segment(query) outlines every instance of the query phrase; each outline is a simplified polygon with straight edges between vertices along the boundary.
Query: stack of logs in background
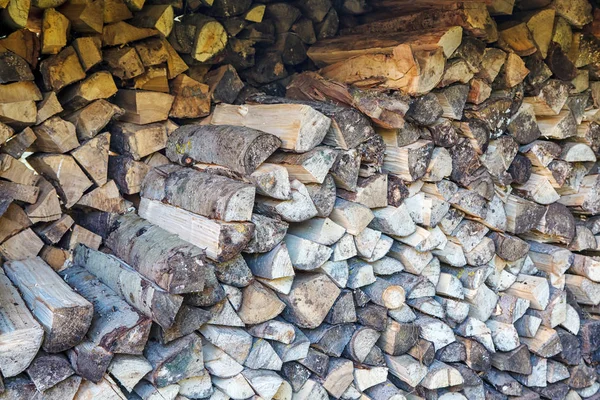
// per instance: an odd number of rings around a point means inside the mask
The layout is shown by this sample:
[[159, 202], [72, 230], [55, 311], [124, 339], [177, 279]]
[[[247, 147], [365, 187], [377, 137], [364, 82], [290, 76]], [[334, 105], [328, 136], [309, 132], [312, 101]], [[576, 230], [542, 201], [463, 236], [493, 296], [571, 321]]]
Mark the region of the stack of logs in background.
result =
[[586, 0], [468, 0], [298, 0], [290, 2], [227, 0], [0, 0], [0, 333], [0, 399], [20, 400], [207, 399], [314, 400], [599, 399], [600, 393], [600, 165], [600, 9]]

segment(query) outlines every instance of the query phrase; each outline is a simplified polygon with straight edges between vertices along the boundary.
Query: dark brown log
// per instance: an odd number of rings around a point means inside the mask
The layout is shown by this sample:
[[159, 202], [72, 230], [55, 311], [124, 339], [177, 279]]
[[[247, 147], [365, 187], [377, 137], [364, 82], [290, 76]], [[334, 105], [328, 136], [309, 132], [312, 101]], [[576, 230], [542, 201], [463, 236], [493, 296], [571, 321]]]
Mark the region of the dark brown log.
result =
[[32, 362], [27, 370], [27, 374], [39, 391], [43, 392], [55, 386], [69, 377], [74, 374], [74, 372], [65, 356], [61, 354], [49, 354], [41, 351]]
[[96, 383], [100, 382], [103, 378], [113, 357], [113, 354], [102, 347], [88, 341], [85, 341], [80, 343], [68, 351], [68, 356], [72, 366], [77, 374], [90, 381]]
[[0, 54], [0, 69], [2, 72], [0, 75], [0, 83], [2, 84], [11, 82], [26, 81], [33, 81], [33, 76], [30, 67], [25, 60], [16, 54], [10, 51], [2, 51]]
[[216, 103], [225, 102], [223, 103], [233, 104], [244, 85], [244, 84], [239, 77], [235, 68], [231, 65], [224, 65], [211, 71], [206, 75], [205, 80], [209, 86], [212, 100]]

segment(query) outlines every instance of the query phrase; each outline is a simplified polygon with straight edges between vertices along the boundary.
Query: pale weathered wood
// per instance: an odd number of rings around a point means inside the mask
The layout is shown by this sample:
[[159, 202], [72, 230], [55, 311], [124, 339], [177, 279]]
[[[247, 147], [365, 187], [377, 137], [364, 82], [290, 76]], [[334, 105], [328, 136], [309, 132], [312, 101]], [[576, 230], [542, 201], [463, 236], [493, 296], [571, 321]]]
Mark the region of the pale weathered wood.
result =
[[[233, 125], [262, 130], [280, 138], [282, 142], [282, 148], [300, 153], [310, 150], [323, 141], [332, 121], [327, 117], [309, 106], [289, 104], [276, 105], [254, 105], [234, 106], [221, 104], [216, 107], [211, 119], [211, 125]], [[270, 121], [267, 125], [264, 121]]]
[[[281, 140], [272, 135], [248, 128], [204, 125], [202, 126], [190, 125], [179, 128], [171, 135], [167, 143], [167, 156], [172, 161], [184, 165], [190, 165], [198, 163], [202, 163], [222, 165], [242, 174], [250, 174], [281, 145]], [[231, 149], [224, 152], [227, 148]]]
[[72, 347], [83, 339], [91, 323], [93, 312], [93, 305], [75, 292], [45, 263], [39, 258], [32, 258], [24, 261], [13, 261], [5, 264], [5, 270], [10, 279], [15, 283], [23, 295], [25, 302], [43, 326], [46, 333], [43, 346], [46, 351], [53, 352], [62, 351]]
[[206, 256], [218, 262], [230, 260], [238, 254], [245, 247], [252, 237], [254, 226], [250, 223], [223, 222], [218, 220], [212, 220], [176, 207], [164, 204], [158, 201], [143, 198], [140, 207], [140, 215], [149, 221], [164, 229], [165, 234], [169, 232], [176, 235], [183, 240], [190, 243], [189, 248], [196, 248], [196, 252], [200, 252], [200, 248], [206, 249]]
[[164, 328], [168, 328], [174, 323], [177, 313], [184, 299], [177, 295], [169, 294], [160, 288], [112, 255], [89, 249], [80, 245], [75, 249], [73, 262], [74, 266], [81, 266], [97, 277], [103, 283], [118, 294], [129, 304]]
[[[255, 188], [247, 184], [216, 175], [198, 172], [193, 169], [185, 168], [174, 165], [153, 168], [147, 175], [141, 190], [141, 196], [153, 200], [164, 202], [212, 219], [218, 219], [226, 222], [237, 221], [247, 221], [251, 219]], [[185, 192], [185, 196], [181, 195]]]
[[2, 340], [0, 363], [0, 369], [4, 377], [10, 377], [15, 376], [22, 372], [27, 368], [34, 358], [41, 346], [44, 333], [42, 328], [39, 324], [33, 317], [19, 294], [2, 270], [0, 272], [0, 283], [3, 287], [1, 292], [3, 306], [0, 313], [2, 324], [1, 334]]
[[140, 314], [123, 300], [115, 293], [85, 269], [75, 266], [64, 270], [60, 273], [68, 284], [76, 290], [82, 296], [92, 303], [94, 307], [94, 317], [87, 336], [91, 341], [109, 351], [114, 353], [141, 354], [150, 331], [151, 319]]
[[135, 386], [146, 374], [152, 370], [152, 364], [142, 356], [132, 355], [115, 355], [112, 360], [107, 371], [128, 391], [132, 391]]
[[[186, 378], [197, 376], [202, 373], [204, 366], [202, 354], [202, 342], [200, 337], [196, 332], [164, 345], [150, 340], [143, 354], [152, 366], [152, 371], [148, 373], [147, 377], [148, 381], [160, 388], [174, 383]], [[180, 356], [185, 353], [185, 357]]]
[[106, 245], [112, 249], [115, 253], [139, 272], [162, 288], [170, 293], [187, 293], [202, 290], [206, 273], [201, 272], [209, 266], [204, 257], [204, 252], [199, 248], [187, 243], [176, 236], [145, 220], [140, 218], [133, 214], [127, 214], [119, 218], [117, 228], [113, 230], [106, 240]]

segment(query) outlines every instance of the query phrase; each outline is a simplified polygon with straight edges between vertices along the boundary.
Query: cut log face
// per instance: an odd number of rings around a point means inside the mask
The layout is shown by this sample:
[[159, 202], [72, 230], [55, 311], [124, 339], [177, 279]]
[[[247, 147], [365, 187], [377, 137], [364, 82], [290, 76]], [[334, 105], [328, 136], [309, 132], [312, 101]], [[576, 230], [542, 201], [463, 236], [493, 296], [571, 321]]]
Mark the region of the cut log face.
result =
[[200, 337], [197, 333], [192, 333], [165, 345], [150, 341], [144, 351], [144, 355], [152, 366], [152, 370], [148, 373], [147, 378], [149, 382], [160, 388], [164, 387], [184, 379], [197, 376], [204, 371], [204, 367], [202, 351], [202, 342]]
[[3, 271], [0, 271], [0, 283], [2, 287], [1, 295], [5, 306], [2, 309], [0, 314], [3, 328], [0, 333], [1, 341], [4, 345], [0, 346], [2, 355], [0, 359], [0, 370], [4, 377], [13, 377], [24, 371], [30, 364], [39, 350], [42, 343], [44, 332], [39, 323], [35, 320], [17, 291]]
[[284, 317], [289, 318], [300, 327], [309, 328], [316, 328], [325, 318], [330, 308], [339, 294], [340, 291], [330, 278], [323, 274], [305, 274], [296, 276], [291, 290], [288, 295], [280, 295], [280, 297], [287, 307], [284, 311]]
[[22, 261], [13, 261], [5, 264], [5, 270], [10, 279], [17, 285], [23, 295], [25, 302], [40, 322], [46, 333], [43, 346], [46, 351], [53, 352], [63, 351], [72, 347], [83, 339], [91, 323], [93, 314], [93, 305], [76, 293], [46, 264], [40, 258], [33, 258]]

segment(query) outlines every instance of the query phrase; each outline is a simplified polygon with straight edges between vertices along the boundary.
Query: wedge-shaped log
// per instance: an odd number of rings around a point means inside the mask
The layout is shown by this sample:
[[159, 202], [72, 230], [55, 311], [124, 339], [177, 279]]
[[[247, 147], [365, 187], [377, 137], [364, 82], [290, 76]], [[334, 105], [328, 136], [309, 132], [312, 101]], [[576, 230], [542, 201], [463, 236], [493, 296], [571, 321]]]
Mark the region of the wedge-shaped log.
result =
[[109, 366], [108, 371], [127, 391], [131, 391], [137, 383], [141, 381], [144, 376], [153, 369], [151, 364], [143, 356], [129, 355], [115, 355]]
[[290, 184], [291, 190], [291, 198], [288, 200], [277, 200], [264, 196], [256, 196], [255, 211], [273, 218], [279, 218], [289, 222], [304, 222], [320, 214], [313, 199], [313, 196], [308, 187], [297, 180], [293, 180]]
[[[243, 364], [250, 353], [253, 341], [251, 336], [243, 329], [239, 328], [211, 325], [204, 325], [199, 331], [205, 339], [218, 349], [220, 349], [235, 360], [238, 364]], [[220, 352], [217, 350], [213, 356]]]
[[8, 276], [19, 289], [23, 296], [25, 302], [42, 325], [46, 333], [43, 346], [47, 352], [60, 352], [72, 347], [81, 341], [89, 329], [93, 315], [93, 305], [76, 293], [43, 261], [39, 258], [32, 258], [22, 261], [12, 261], [4, 265], [5, 271]]
[[166, 120], [169, 116], [169, 112], [174, 101], [174, 97], [166, 93], [147, 91], [120, 89], [114, 100], [116, 105], [125, 110], [125, 112], [119, 119], [124, 121], [143, 125]]
[[113, 353], [110, 352], [88, 340], [85, 340], [67, 351], [70, 362], [77, 375], [81, 376], [87, 380], [97, 383], [101, 381], [113, 357]]
[[70, 153], [98, 186], [102, 186], [107, 182], [108, 158], [110, 139], [110, 133], [103, 133], [91, 139]]
[[401, 147], [396, 147], [392, 146], [386, 147], [385, 153], [384, 166], [390, 173], [397, 175], [406, 181], [412, 182], [422, 177], [427, 172], [427, 168], [429, 164], [434, 146], [432, 142], [427, 140], [419, 140], [414, 143]]
[[44, 332], [41, 326], [34, 318], [26, 306], [23, 300], [16, 289], [4, 273], [4, 271], [0, 271], [0, 299], [3, 305], [0, 311], [0, 355], [0, 370], [4, 377], [13, 377], [24, 371], [30, 364], [38, 352], [42, 343]]
[[259, 324], [271, 320], [281, 313], [285, 307], [285, 304], [277, 298], [276, 294], [270, 289], [265, 287], [260, 283], [255, 281], [243, 289], [243, 300], [240, 309], [237, 311], [239, 316], [245, 324]]
[[184, 299], [177, 295], [169, 294], [147, 279], [117, 258], [112, 255], [90, 249], [81, 245], [74, 250], [73, 265], [83, 267], [98, 278], [101, 282], [114, 291], [130, 305], [159, 324], [162, 328], [168, 328], [174, 323], [177, 313]]
[[531, 352], [541, 357], [548, 358], [558, 354], [562, 351], [562, 346], [560, 338], [556, 330], [542, 326], [541, 325], [535, 336], [531, 338], [523, 337], [521, 338], [521, 342], [527, 346]]
[[0, 217], [0, 243], [27, 228], [31, 226], [31, 222], [21, 207], [12, 202]]
[[[121, 21], [103, 26], [102, 41], [103, 46], [115, 46], [122, 45], [156, 35], [159, 33], [157, 30], [148, 28], [138, 28], [122, 21]], [[139, 6], [132, 6], [133, 9], [142, 8]]]
[[285, 318], [300, 327], [307, 328], [316, 328], [321, 324], [340, 293], [340, 290], [330, 278], [323, 274], [312, 273], [295, 276], [290, 294], [286, 295], [280, 294], [280, 298], [287, 306], [284, 312]]
[[95, 100], [109, 98], [117, 92], [117, 88], [110, 73], [106, 71], [101, 71], [90, 75], [84, 80], [63, 90], [59, 96], [59, 100], [65, 110], [77, 110], [87, 105]]
[[94, 101], [82, 108], [68, 114], [63, 118], [75, 125], [78, 139], [82, 141], [90, 139], [99, 133], [113, 118], [121, 116], [125, 111], [103, 99], [98, 100]]
[[169, 135], [178, 127], [169, 120], [165, 121], [148, 124], [143, 125], [129, 122], [120, 122], [113, 124], [111, 130], [112, 134], [111, 149], [123, 155], [129, 155], [136, 160], [140, 160], [142, 158], [165, 148]]
[[548, 281], [544, 278], [522, 274], [518, 274], [517, 281], [505, 292], [507, 293], [520, 298], [525, 299], [530, 301], [530, 308], [537, 310], [544, 310], [548, 304], [550, 293]]
[[190, 165], [198, 163], [215, 164], [227, 167], [236, 172], [243, 174], [250, 174], [276, 150], [281, 144], [281, 140], [275, 136], [254, 129], [241, 127], [208, 125], [203, 126], [195, 125], [189, 125], [180, 128], [170, 135], [167, 145], [166, 155], [172, 161], [184, 165]]
[[291, 234], [287, 234], [284, 239], [290, 258], [292, 264], [295, 269], [309, 271], [318, 268], [330, 258], [332, 251], [329, 247], [320, 244]]
[[269, 163], [280, 164], [287, 169], [289, 176], [293, 179], [297, 179], [303, 183], [323, 183], [329, 171], [336, 160], [337, 152], [329, 147], [321, 146], [302, 154], [282, 153], [275, 153], [266, 161]]
[[146, 377], [147, 380], [157, 387], [161, 388], [177, 382], [184, 379], [200, 375], [204, 372], [204, 367], [202, 349], [202, 340], [198, 334], [193, 333], [164, 345], [154, 341], [149, 342], [143, 354], [152, 366], [152, 370]]
[[237, 106], [220, 104], [215, 109], [211, 118], [211, 125], [230, 125], [241, 126], [261, 130], [276, 136], [282, 141], [281, 148], [300, 153], [309, 151], [322, 142], [330, 127], [331, 119], [309, 106], [298, 104], [248, 105]]
[[63, 202], [65, 207], [69, 208], [76, 204], [87, 189], [92, 186], [92, 183], [78, 165], [73, 157], [68, 155], [54, 154], [37, 154], [28, 158], [28, 161], [33, 168], [51, 182], [56, 189]]
[[60, 273], [67, 283], [94, 306], [94, 318], [87, 336], [94, 343], [113, 353], [141, 354], [145, 346], [150, 331], [151, 319], [139, 313], [93, 275], [82, 267], [75, 266], [64, 270]]
[[142, 187], [141, 196], [148, 199], [166, 203], [212, 219], [218, 219], [226, 222], [237, 221], [249, 221], [252, 217], [255, 189], [251, 185], [221, 176], [205, 173], [175, 165], [165, 165], [153, 169], [147, 174]]
[[43, 246], [43, 243], [31, 228], [27, 228], [3, 242], [0, 246], [0, 254], [7, 260], [22, 260], [34, 257], [39, 253]]
[[354, 108], [341, 106], [322, 101], [297, 100], [256, 94], [247, 99], [247, 102], [263, 104], [303, 104], [309, 106], [322, 113], [331, 119], [331, 125], [330, 129], [323, 140], [323, 144], [348, 150], [353, 148], [373, 135], [374, 131], [366, 117]]
[[150, 336], [164, 344], [166, 344], [181, 337], [185, 336], [193, 332], [209, 321], [214, 316], [211, 312], [198, 307], [183, 305], [178, 312], [175, 320], [171, 327], [165, 329], [157, 325], [153, 326]]

